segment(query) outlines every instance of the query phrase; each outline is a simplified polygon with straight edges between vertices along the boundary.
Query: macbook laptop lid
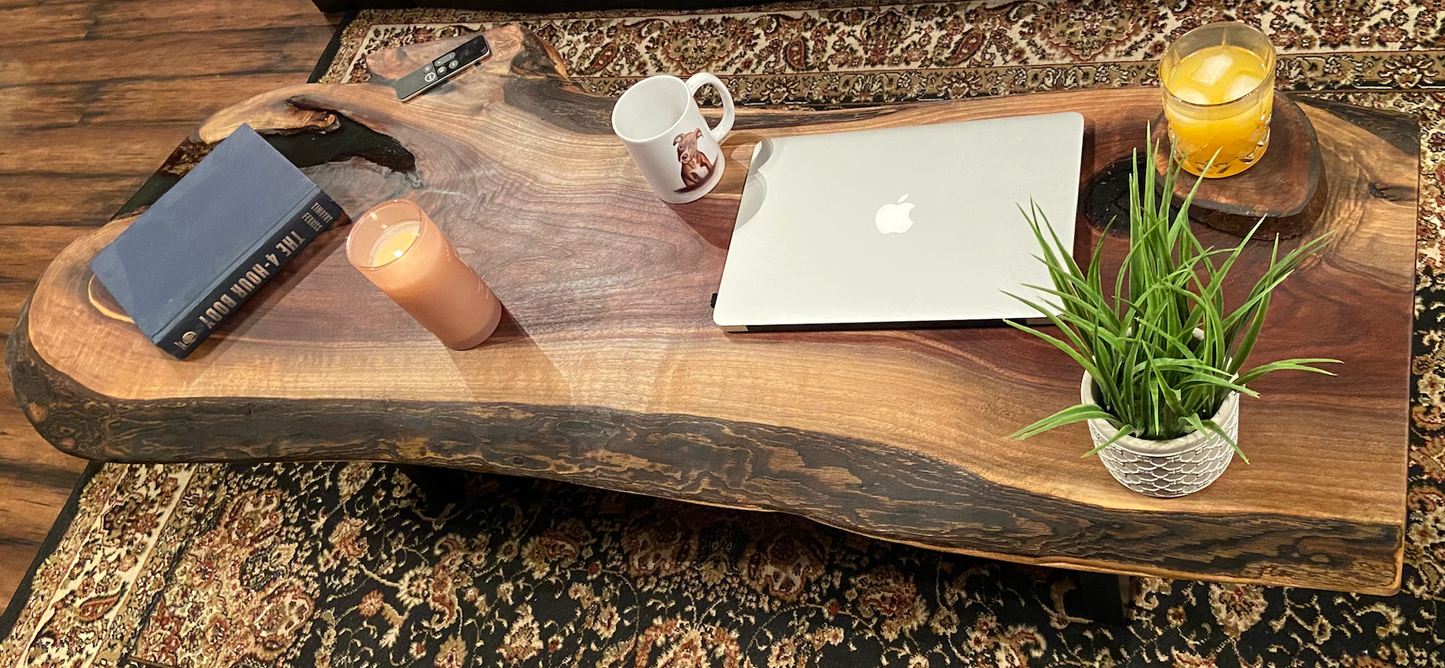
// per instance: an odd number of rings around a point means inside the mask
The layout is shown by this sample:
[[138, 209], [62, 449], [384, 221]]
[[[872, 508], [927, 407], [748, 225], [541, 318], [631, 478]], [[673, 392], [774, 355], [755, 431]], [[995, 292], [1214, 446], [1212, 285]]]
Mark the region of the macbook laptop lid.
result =
[[1041, 251], [1021, 210], [1036, 202], [1063, 241], [1073, 240], [1083, 135], [1083, 117], [1073, 112], [941, 124], [777, 138], [762, 141], [754, 152], [714, 309], [714, 322], [730, 332], [781, 327], [940, 323], [1038, 317], [1037, 313], [1004, 291], [1034, 299], [1041, 295], [1023, 285], [1051, 285], [1046, 267], [1034, 257]]

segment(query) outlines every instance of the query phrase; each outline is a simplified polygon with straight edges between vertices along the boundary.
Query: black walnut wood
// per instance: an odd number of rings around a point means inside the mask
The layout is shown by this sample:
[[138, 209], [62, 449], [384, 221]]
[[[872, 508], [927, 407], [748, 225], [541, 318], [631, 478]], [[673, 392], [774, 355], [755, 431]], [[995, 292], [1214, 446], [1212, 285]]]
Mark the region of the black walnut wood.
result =
[[[1174, 193], [1174, 203], [1179, 204], [1194, 190], [1191, 212], [1194, 219], [1226, 232], [1242, 236], [1258, 225], [1257, 236], [1262, 239], [1289, 238], [1311, 233], [1312, 224], [1321, 219], [1319, 208], [1328, 198], [1322, 192], [1322, 167], [1319, 141], [1313, 126], [1303, 110], [1284, 92], [1277, 92], [1274, 97], [1270, 127], [1270, 145], [1257, 163], [1244, 172], [1227, 178], [1205, 179], [1196, 188], [1197, 176], [1181, 169]], [[1169, 147], [1167, 123], [1162, 112], [1150, 126], [1155, 146]], [[1154, 162], [1157, 174], [1162, 175], [1167, 166], [1168, 150], [1158, 150]]]
[[[1405, 500], [1417, 157], [1385, 137], [1416, 130], [1408, 116], [1359, 110], [1368, 123], [1309, 107], [1331, 186], [1314, 226], [1335, 232], [1325, 250], [1278, 290], [1257, 360], [1301, 356], [1342, 358], [1339, 377], [1276, 375], [1257, 385], [1264, 397], [1241, 406], [1241, 440], [1255, 464], [1237, 464], [1209, 489], [1182, 499], [1156, 500], [1126, 491], [1091, 457], [1082, 425], [1015, 443], [1006, 434], [1077, 400], [1080, 371], [1057, 351], [1009, 327], [726, 335], [711, 324], [708, 302], [718, 283], [751, 149], [763, 137], [1075, 110], [1086, 117], [1085, 181], [1129, 155], [1158, 109], [1157, 90], [1109, 90], [835, 111], [742, 108], [724, 150], [730, 163], [715, 193], [691, 205], [671, 207], [658, 201], [607, 126], [611, 100], [585, 95], [566, 79], [551, 48], [516, 27], [488, 32], [496, 56], [410, 103], [399, 103], [385, 82], [426, 60], [421, 50], [376, 58], [371, 85], [301, 85], [262, 95], [217, 113], [195, 132], [195, 146], [220, 140], [242, 122], [317, 144], [306, 172], [351, 213], [397, 195], [416, 199], [500, 296], [509, 312], [494, 338], [473, 351], [448, 351], [351, 269], [341, 251], [345, 228], [324, 234], [187, 362], [175, 362], [91, 296], [88, 260], [131, 222], [121, 219], [69, 246], [47, 271], [9, 340], [7, 362], [19, 401], [38, 431], [59, 448], [88, 458], [123, 461], [375, 460], [534, 476], [729, 507], [793, 513], [854, 532], [939, 549], [1022, 562], [1112, 572], [1388, 593], [1399, 585]], [[1269, 256], [1263, 243], [1251, 246], [1234, 272], [1254, 276]], [[1206, 244], [1237, 242], [1223, 231], [1200, 228]], [[1127, 242], [1110, 237], [1105, 261], [1118, 262]], [[1078, 242], [1091, 246], [1101, 232], [1081, 224]]]

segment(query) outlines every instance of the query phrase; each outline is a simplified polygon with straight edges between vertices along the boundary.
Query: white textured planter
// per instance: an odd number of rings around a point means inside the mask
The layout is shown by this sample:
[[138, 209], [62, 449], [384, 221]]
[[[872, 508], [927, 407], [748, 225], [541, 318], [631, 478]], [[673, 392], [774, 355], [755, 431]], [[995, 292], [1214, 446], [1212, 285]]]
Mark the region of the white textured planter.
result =
[[[1225, 439], [1212, 432], [1198, 431], [1176, 439], [1162, 441], [1146, 440], [1126, 435], [1097, 454], [1099, 458], [1113, 477], [1128, 489], [1153, 497], [1168, 498], [1183, 496], [1203, 489], [1219, 478], [1233, 458], [1234, 450]], [[1239, 397], [1237, 392], [1230, 394], [1212, 419], [1233, 439], [1238, 440], [1238, 411]], [[1088, 425], [1095, 447], [1107, 442], [1119, 431], [1105, 419], [1090, 419]], [[1086, 372], [1083, 377], [1080, 395], [1083, 403], [1096, 404], [1091, 376]]]

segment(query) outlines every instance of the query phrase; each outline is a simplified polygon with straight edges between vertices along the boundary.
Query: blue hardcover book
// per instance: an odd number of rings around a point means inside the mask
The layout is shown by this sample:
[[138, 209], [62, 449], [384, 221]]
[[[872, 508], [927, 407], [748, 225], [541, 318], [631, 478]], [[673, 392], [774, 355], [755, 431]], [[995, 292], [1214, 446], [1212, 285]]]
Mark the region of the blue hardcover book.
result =
[[252, 294], [344, 212], [322, 190], [247, 125], [240, 126], [91, 261], [90, 267], [147, 338], [177, 359], [184, 359], [221, 324], [227, 321]]

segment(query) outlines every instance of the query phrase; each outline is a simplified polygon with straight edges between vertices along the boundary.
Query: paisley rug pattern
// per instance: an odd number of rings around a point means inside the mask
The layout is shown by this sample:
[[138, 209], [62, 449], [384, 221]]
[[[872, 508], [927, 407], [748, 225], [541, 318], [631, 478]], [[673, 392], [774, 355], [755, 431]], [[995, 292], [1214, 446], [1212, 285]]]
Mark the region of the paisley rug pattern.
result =
[[548, 482], [487, 475], [460, 476], [466, 485], [419, 487], [397, 467], [367, 464], [104, 466], [86, 486], [67, 533], [31, 581], [31, 593], [0, 651], [0, 666], [617, 666], [717, 667], [890, 666], [1445, 666], [1445, 240], [1441, 216], [1445, 209], [1445, 3], [1354, 0], [1145, 3], [936, 2], [785, 4], [725, 12], [625, 12], [517, 16], [440, 9], [367, 11], [347, 26], [324, 82], [364, 80], [362, 57], [379, 49], [520, 21], [557, 46], [577, 82], [596, 93], [616, 94], [643, 75], [711, 70], [723, 76], [740, 103], [839, 106], [1155, 83], [1152, 62], [1172, 38], [1203, 22], [1238, 19], [1263, 27], [1280, 49], [1279, 86], [1295, 92], [1417, 114], [1421, 123], [1419, 268], [1405, 571], [1401, 594], [1380, 598], [1309, 590], [1142, 579], [1127, 626], [1089, 620], [1073, 573], [950, 555], [867, 539], [786, 516], [721, 510]]

